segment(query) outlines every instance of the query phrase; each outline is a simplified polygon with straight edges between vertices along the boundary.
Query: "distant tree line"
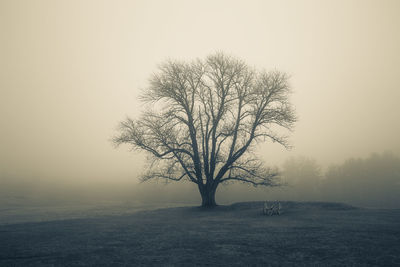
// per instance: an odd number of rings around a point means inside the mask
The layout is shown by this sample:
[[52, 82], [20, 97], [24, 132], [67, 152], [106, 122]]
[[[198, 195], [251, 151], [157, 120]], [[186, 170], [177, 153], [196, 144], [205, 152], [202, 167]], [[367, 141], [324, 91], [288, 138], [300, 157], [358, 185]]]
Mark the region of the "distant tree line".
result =
[[281, 198], [290, 198], [296, 200], [313, 200], [336, 201], [345, 202], [356, 205], [364, 206], [389, 207], [387, 208], [400, 207], [400, 158], [396, 155], [390, 152], [386, 152], [379, 154], [375, 153], [366, 158], [352, 158], [347, 160], [341, 164], [331, 166], [323, 173], [321, 168], [315, 160], [304, 157], [291, 158], [283, 164], [283, 178], [287, 185], [285, 189], [278, 192], [273, 192], [273, 196]]

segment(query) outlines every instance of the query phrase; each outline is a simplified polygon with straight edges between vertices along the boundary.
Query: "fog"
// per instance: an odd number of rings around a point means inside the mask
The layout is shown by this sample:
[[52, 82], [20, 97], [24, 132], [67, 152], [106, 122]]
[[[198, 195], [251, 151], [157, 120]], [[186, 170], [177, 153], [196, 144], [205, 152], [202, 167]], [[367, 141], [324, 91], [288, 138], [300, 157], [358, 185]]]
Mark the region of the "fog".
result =
[[146, 88], [149, 76], [168, 58], [187, 60], [204, 57], [216, 51], [222, 51], [245, 60], [249, 65], [262, 69], [275, 69], [289, 73], [293, 91], [292, 102], [299, 118], [290, 140], [293, 147], [290, 151], [268, 141], [258, 147], [257, 153], [268, 165], [280, 167], [288, 186], [271, 189], [257, 189], [241, 185], [222, 186], [217, 193], [217, 202], [222, 203], [263, 199], [316, 200], [342, 201], [364, 206], [399, 207], [400, 179], [399, 169], [400, 141], [399, 105], [400, 93], [400, 32], [399, 1], [183, 1], [18, 1], [6, 0], [0, 2], [0, 190], [2, 204], [17, 201], [44, 203], [113, 200], [123, 201], [199, 203], [199, 196], [193, 184], [159, 183], [139, 184], [138, 179], [146, 159], [144, 154], [130, 151], [127, 147], [114, 148], [110, 141], [119, 122], [127, 116], [137, 117], [142, 107], [138, 99], [141, 89]]

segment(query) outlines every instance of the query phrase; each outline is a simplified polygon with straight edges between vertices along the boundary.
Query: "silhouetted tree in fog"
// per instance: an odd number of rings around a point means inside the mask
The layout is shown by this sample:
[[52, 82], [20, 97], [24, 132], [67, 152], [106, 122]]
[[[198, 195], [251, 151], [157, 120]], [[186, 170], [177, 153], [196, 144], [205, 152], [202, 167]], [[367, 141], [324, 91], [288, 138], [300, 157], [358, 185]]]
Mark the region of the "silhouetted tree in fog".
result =
[[188, 62], [169, 61], [159, 67], [159, 71], [151, 76], [150, 85], [143, 93], [141, 100], [150, 105], [140, 118], [135, 120], [128, 118], [120, 124], [120, 134], [114, 138], [115, 144], [129, 144], [134, 149], [146, 151], [150, 156], [149, 169], [141, 179], [160, 178], [177, 181], [188, 180], [196, 184], [202, 198], [202, 206], [216, 206], [215, 193], [219, 184], [228, 181], [240, 181], [256, 185], [270, 186], [277, 185], [277, 172], [265, 167], [252, 153], [248, 153], [257, 141], [271, 140], [284, 146], [288, 146], [286, 137], [277, 134], [276, 129], [280, 127], [291, 129], [296, 118], [288, 98], [289, 94], [288, 75], [277, 71], [269, 72], [254, 70], [240, 60], [217, 52], [203, 60]]
[[350, 159], [339, 165], [331, 166], [328, 170], [324, 179], [322, 189], [324, 196], [331, 200], [349, 202], [357, 205], [387, 207], [400, 207], [400, 158], [394, 154], [388, 152], [381, 154], [373, 154], [367, 158]]
[[293, 157], [285, 161], [283, 165], [283, 177], [284, 181], [288, 186], [283, 194], [289, 199], [300, 200], [318, 200], [321, 198], [320, 191], [320, 187], [322, 176], [321, 169], [317, 162], [313, 159], [302, 156], [297, 157]]

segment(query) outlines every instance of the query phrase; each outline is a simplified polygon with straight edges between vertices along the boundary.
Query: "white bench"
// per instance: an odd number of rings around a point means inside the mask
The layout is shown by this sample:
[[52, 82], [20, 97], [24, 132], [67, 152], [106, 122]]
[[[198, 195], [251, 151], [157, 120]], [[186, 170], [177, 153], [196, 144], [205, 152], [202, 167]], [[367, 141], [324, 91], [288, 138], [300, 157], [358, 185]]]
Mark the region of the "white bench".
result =
[[263, 213], [265, 215], [271, 216], [274, 215], [280, 215], [282, 212], [282, 207], [280, 203], [281, 202], [275, 202], [270, 205], [269, 206], [267, 201], [264, 202]]

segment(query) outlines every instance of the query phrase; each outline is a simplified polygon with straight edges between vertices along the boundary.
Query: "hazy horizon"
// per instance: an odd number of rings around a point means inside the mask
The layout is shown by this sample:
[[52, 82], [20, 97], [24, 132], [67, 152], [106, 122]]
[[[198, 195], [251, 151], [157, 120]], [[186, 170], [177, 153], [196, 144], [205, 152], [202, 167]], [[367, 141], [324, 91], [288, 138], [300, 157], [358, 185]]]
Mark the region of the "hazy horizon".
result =
[[0, 181], [9, 179], [42, 183], [95, 184], [122, 184], [136, 180], [145, 160], [144, 154], [130, 152], [127, 147], [114, 148], [110, 141], [119, 122], [127, 116], [136, 117], [142, 108], [138, 96], [157, 66], [168, 58], [186, 60], [204, 57], [216, 51], [221, 51], [242, 59], [250, 65], [260, 69], [284, 71], [291, 76], [290, 82], [294, 93], [291, 98], [299, 119], [290, 138], [293, 149], [289, 151], [278, 145], [267, 142], [260, 146], [259, 153], [268, 165], [280, 165], [290, 157], [302, 155], [315, 159], [324, 168], [332, 164], [340, 164], [351, 157], [364, 158], [375, 152], [393, 151], [396, 155], [400, 155], [400, 107], [397, 103], [400, 98], [400, 32], [399, 1], [236, 1], [64, 1], [0, 1], [0, 124]]

